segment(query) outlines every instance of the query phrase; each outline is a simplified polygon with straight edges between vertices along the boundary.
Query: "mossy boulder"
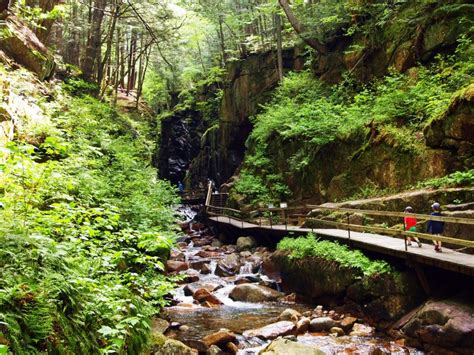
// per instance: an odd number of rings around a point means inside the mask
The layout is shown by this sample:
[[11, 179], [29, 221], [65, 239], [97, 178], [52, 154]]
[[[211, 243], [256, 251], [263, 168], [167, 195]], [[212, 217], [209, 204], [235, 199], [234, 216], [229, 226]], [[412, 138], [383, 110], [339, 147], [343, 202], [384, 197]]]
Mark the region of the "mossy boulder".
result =
[[162, 355], [196, 355], [197, 351], [187, 346], [183, 343], [177, 340], [173, 339], [167, 337], [161, 333], [155, 332], [152, 336], [152, 345], [150, 351], [151, 354]]
[[361, 306], [368, 317], [384, 326], [389, 322], [397, 319], [421, 302], [423, 298], [423, 293], [417, 281], [415, 274], [407, 271], [402, 272], [394, 271], [389, 273], [377, 274], [366, 276], [358, 269], [341, 266], [337, 261], [330, 261], [323, 258], [307, 257], [296, 260], [290, 258], [288, 252], [278, 251], [271, 256], [273, 263], [279, 266], [283, 288], [284, 292], [295, 292], [314, 302], [329, 300], [333, 301], [338, 299], [341, 301], [352, 302]]
[[21, 19], [12, 14], [8, 14], [4, 19], [4, 32], [0, 38], [0, 48], [17, 62], [38, 75], [40, 80], [48, 79], [53, 74], [55, 66], [53, 55], [31, 30], [27, 26]]
[[426, 126], [424, 133], [427, 145], [434, 148], [446, 148], [452, 150], [463, 159], [470, 159], [474, 154], [474, 84], [471, 84], [463, 90], [452, 100], [450, 105], [446, 112]]
[[308, 298], [317, 300], [316, 299], [327, 296], [338, 297], [343, 297], [348, 287], [353, 284], [356, 280], [362, 276], [357, 270], [345, 269], [341, 272], [340, 266], [337, 262], [325, 260], [320, 258], [306, 258], [298, 260], [293, 260], [289, 258], [289, 252], [277, 251], [271, 257], [273, 264], [278, 266], [281, 277], [283, 289], [285, 293], [295, 292]]

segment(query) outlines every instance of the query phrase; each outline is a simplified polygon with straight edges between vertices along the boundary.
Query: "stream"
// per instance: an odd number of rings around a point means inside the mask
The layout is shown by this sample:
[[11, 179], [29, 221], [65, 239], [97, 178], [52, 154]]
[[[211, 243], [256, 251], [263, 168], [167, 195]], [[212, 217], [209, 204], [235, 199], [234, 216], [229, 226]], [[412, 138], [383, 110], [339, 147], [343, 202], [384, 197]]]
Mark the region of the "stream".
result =
[[[225, 353], [235, 353], [243, 355], [257, 354], [279, 335], [298, 343], [317, 348], [325, 354], [422, 354], [424, 353], [374, 333], [368, 334], [342, 332], [338, 335], [327, 331], [314, 331], [312, 324], [308, 331], [309, 321], [313, 322], [315, 317], [322, 319], [332, 318], [337, 325], [343, 324], [344, 319], [349, 319], [348, 315], [339, 314], [333, 310], [324, 310], [321, 306], [295, 303], [293, 295], [283, 295], [277, 299], [254, 302], [240, 300], [234, 293], [233, 289], [243, 284], [259, 285], [272, 294], [279, 294], [279, 280], [271, 278], [264, 274], [262, 264], [264, 259], [272, 251], [262, 247], [256, 247], [243, 251], [238, 251], [236, 245], [223, 245], [212, 233], [208, 227], [193, 220], [196, 213], [190, 208], [180, 207], [180, 213], [187, 218], [182, 226], [187, 235], [181, 238], [172, 254], [168, 267], [174, 268], [184, 276], [182, 283], [175, 291], [172, 304], [162, 312], [161, 317], [167, 319], [171, 324], [165, 335], [179, 340], [197, 349], [204, 355], [209, 342], [203, 338], [224, 329], [235, 334], [234, 346], [228, 347], [218, 344]], [[297, 318], [291, 319], [298, 327], [289, 332], [270, 329], [271, 336], [246, 332], [288, 319], [279, 316], [284, 312], [296, 312]], [[299, 327], [306, 316], [308, 326]], [[361, 324], [362, 329], [373, 329], [365, 324]], [[201, 299], [200, 293], [206, 294]], [[358, 324], [364, 320], [357, 319]], [[284, 311], [290, 308], [294, 311]]]

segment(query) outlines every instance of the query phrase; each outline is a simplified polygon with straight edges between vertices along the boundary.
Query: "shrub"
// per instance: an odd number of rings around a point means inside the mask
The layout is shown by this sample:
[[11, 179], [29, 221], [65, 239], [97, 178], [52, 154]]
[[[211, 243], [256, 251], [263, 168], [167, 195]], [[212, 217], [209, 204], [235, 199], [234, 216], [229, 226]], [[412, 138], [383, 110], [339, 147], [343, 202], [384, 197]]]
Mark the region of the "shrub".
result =
[[372, 260], [359, 251], [355, 250], [351, 250], [346, 246], [341, 245], [337, 242], [321, 241], [313, 234], [309, 234], [305, 237], [297, 237], [299, 238], [286, 237], [277, 244], [277, 249], [291, 252], [288, 256], [292, 259], [300, 259], [308, 257], [315, 257], [338, 262], [341, 267], [352, 268], [356, 269], [362, 272], [364, 276], [370, 276], [376, 274], [381, 274], [391, 272], [392, 270], [389, 264], [384, 261]]

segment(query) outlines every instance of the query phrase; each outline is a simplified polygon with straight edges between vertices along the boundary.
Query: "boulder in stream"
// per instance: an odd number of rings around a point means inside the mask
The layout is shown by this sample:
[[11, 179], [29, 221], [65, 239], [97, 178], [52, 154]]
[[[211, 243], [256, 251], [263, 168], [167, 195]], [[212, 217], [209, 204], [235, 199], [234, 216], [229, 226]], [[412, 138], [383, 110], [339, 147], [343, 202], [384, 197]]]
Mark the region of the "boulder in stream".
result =
[[184, 271], [188, 269], [188, 264], [185, 262], [173, 260], [168, 260], [166, 263], [166, 271], [169, 272], [175, 272]]
[[280, 320], [285, 320], [290, 321], [297, 322], [301, 315], [299, 312], [293, 309], [289, 308], [287, 308], [280, 314], [279, 319]]
[[218, 263], [215, 270], [215, 273], [217, 276], [224, 277], [234, 276], [237, 273], [231, 269], [227, 268], [226, 266], [221, 263]]
[[208, 350], [206, 354], [207, 355], [226, 355], [226, 352], [222, 351], [218, 346], [214, 345], [212, 345]]
[[236, 246], [238, 251], [248, 250], [253, 248], [256, 247], [257, 243], [254, 237], [240, 237], [237, 239]]
[[352, 332], [348, 335], [352, 336], [367, 337], [372, 336], [376, 333], [374, 328], [367, 325], [362, 324], [358, 323], [353, 324]]
[[293, 322], [289, 321], [281, 321], [256, 329], [248, 330], [243, 333], [243, 336], [247, 338], [256, 337], [263, 339], [274, 339], [280, 336], [291, 335], [296, 335], [296, 326]]
[[[416, 339], [425, 344], [451, 350], [461, 354], [472, 354], [472, 349], [474, 349], [474, 306], [471, 301], [463, 300], [462, 301], [454, 300], [429, 301], [412, 317], [402, 329], [403, 332], [410, 337]], [[444, 350], [438, 349], [433, 352], [443, 352]]]
[[211, 274], [212, 272], [212, 271], [209, 265], [206, 264], [201, 268], [200, 273], [204, 275]]
[[315, 318], [311, 320], [310, 325], [310, 331], [315, 332], [322, 332], [329, 331], [332, 327], [336, 326], [336, 323], [332, 318], [328, 317], [321, 317], [319, 318]]
[[237, 286], [230, 292], [229, 297], [235, 301], [252, 302], [259, 303], [257, 302], [275, 301], [284, 296], [284, 294], [270, 288], [253, 284], [242, 284]]
[[153, 331], [155, 331], [164, 334], [168, 329], [170, 326], [169, 322], [164, 319], [156, 317], [152, 319], [152, 327]]
[[225, 346], [227, 343], [236, 341], [236, 335], [228, 330], [223, 329], [219, 331], [208, 335], [203, 338], [202, 340], [209, 348], [213, 345], [221, 346]]
[[345, 330], [346, 332], [352, 329], [353, 325], [356, 323], [357, 319], [357, 318], [349, 316], [347, 316], [342, 319], [340, 323], [341, 328]]
[[171, 249], [170, 260], [180, 261], [184, 262], [186, 258], [184, 253], [178, 249], [173, 249], [172, 251]]
[[193, 295], [193, 297], [198, 303], [206, 305], [204, 306], [213, 305], [221, 305], [223, 304], [217, 297], [212, 294], [207, 290], [203, 288], [196, 290]]
[[200, 275], [198, 271], [193, 269], [188, 269], [183, 272], [182, 273], [183, 278], [180, 282], [179, 280], [178, 283], [183, 284], [189, 283], [193, 283], [199, 281], [200, 277]]
[[309, 329], [310, 323], [310, 318], [304, 317], [302, 317], [297, 323], [296, 325], [297, 329], [297, 334], [302, 334], [306, 333]]
[[184, 288], [184, 292], [185, 296], [190, 296], [194, 295], [194, 293], [200, 289], [205, 289], [210, 292], [213, 292], [219, 285], [213, 283], [199, 282], [192, 282], [194, 283], [187, 284]]
[[183, 343], [177, 340], [168, 338], [160, 333], [157, 332], [152, 335], [152, 347], [150, 353], [158, 355], [196, 355], [197, 351], [187, 346]]
[[303, 354], [308, 355], [322, 355], [327, 354], [319, 349], [318, 348], [282, 338], [283, 339], [278, 339], [270, 343], [266, 348], [259, 352], [259, 355], [276, 355], [280, 354], [291, 355], [299, 355]]

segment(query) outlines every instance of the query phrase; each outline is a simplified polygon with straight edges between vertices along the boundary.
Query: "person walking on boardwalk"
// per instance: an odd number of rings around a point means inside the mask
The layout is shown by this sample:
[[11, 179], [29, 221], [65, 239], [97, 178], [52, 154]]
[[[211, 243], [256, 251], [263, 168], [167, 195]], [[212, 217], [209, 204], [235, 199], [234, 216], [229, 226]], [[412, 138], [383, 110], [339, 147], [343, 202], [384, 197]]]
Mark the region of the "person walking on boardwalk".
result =
[[[416, 232], [417, 230], [417, 221], [415, 217], [413, 216], [405, 216], [404, 219], [404, 227], [405, 231]], [[405, 213], [409, 214], [413, 214], [414, 212], [413, 208], [411, 206], [407, 206], [404, 211]], [[418, 247], [422, 247], [421, 243], [417, 237], [413, 237], [413, 238], [416, 242], [418, 245]], [[411, 241], [411, 237], [407, 236], [407, 245], [410, 246], [412, 245]]]
[[[445, 223], [442, 221], [438, 221], [430, 220], [428, 222], [428, 233], [432, 234], [433, 235], [441, 235], [444, 231], [444, 227]], [[440, 203], [436, 202], [434, 203], [433, 203], [431, 207], [433, 211], [431, 214], [433, 216], [441, 216], [441, 208]], [[433, 240], [433, 242], [435, 246], [435, 251], [440, 252], [442, 251], [441, 246], [442, 246], [442, 242], [438, 240]]]

